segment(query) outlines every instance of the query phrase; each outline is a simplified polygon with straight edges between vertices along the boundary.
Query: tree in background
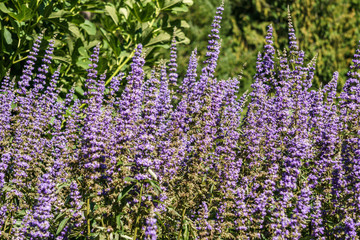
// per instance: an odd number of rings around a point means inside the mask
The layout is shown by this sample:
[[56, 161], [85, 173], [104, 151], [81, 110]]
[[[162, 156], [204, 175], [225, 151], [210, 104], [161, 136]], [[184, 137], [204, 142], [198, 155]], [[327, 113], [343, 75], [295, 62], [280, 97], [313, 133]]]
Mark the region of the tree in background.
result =
[[[360, 31], [358, 27], [360, 23], [360, 2], [356, 0], [321, 0], [317, 1], [305, 0], [279, 0], [275, 1], [269, 0], [227, 0], [225, 4], [225, 8], [221, 30], [222, 44], [220, 57], [217, 69], [218, 73], [217, 78], [224, 79], [239, 74], [244, 63], [248, 63], [244, 70], [244, 76], [240, 87], [242, 92], [249, 88], [254, 74], [257, 54], [265, 43], [263, 37], [266, 33], [266, 26], [271, 23], [275, 26], [274, 40], [276, 49], [282, 51], [288, 42], [287, 33], [287, 8], [289, 5], [300, 47], [308, 54], [305, 59], [309, 60], [317, 54], [317, 69], [314, 81], [313, 87], [318, 88], [329, 82], [334, 71], [339, 71], [340, 75], [338, 89], [342, 88], [345, 80], [346, 69], [350, 64], [350, 60], [360, 35]], [[185, 56], [189, 56], [193, 48], [197, 47], [200, 55], [204, 55], [206, 48], [206, 40], [209, 33], [204, 27], [212, 18], [211, 14], [219, 3], [219, 0], [197, 0], [191, 8], [189, 12], [180, 17], [188, 22], [190, 27], [184, 32], [191, 40], [191, 47], [180, 48], [179, 67], [184, 73], [187, 61]]]

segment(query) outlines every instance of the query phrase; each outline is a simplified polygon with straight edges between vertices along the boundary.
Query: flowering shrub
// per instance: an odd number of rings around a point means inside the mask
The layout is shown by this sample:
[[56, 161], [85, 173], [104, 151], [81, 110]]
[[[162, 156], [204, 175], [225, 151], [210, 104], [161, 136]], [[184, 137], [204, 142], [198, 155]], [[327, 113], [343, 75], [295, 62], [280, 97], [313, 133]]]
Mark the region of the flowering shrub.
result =
[[[360, 49], [356, 52], [346, 83], [340, 96], [336, 95], [338, 73], [334, 73], [333, 78], [325, 87], [316, 91], [310, 89], [315, 70], [315, 58], [305, 65], [305, 52], [299, 50], [289, 13], [289, 49], [276, 54], [272, 40], [273, 27], [269, 26], [264, 51], [258, 55], [257, 71], [245, 117], [241, 120], [241, 113], [248, 96], [237, 99], [238, 79], [218, 80], [214, 77], [221, 43], [218, 35], [223, 7], [219, 6], [213, 22], [206, 57], [201, 73], [197, 76], [198, 60], [196, 48], [190, 57], [186, 76], [181, 81], [176, 73], [176, 42], [172, 44], [169, 68], [164, 64], [152, 70], [151, 77], [145, 80], [142, 46], [137, 46], [130, 71], [126, 76], [122, 73], [113, 78], [109, 86], [105, 86], [106, 73], [98, 75], [99, 46], [95, 47], [90, 61], [83, 100], [73, 98], [74, 88], [63, 101], [57, 101], [60, 66], [51, 77], [48, 72], [53, 46], [52, 40], [39, 68], [34, 71], [42, 35], [38, 38], [31, 51], [17, 88], [8, 75], [1, 87], [0, 109], [1, 113], [0, 138], [1, 159], [0, 172], [0, 221], [1, 237], [11, 239], [255, 239], [358, 239], [360, 234], [360, 85], [359, 81]], [[119, 95], [119, 87], [122, 81], [127, 81], [124, 91]]]

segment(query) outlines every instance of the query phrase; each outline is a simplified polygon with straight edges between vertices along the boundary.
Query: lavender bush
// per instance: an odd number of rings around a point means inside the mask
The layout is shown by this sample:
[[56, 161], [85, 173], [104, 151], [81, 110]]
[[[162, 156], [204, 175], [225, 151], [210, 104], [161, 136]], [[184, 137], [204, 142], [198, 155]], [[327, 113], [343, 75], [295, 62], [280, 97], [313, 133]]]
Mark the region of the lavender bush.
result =
[[[280, 53], [273, 46], [273, 27], [269, 25], [264, 51], [258, 54], [257, 67], [251, 94], [237, 98], [239, 79], [218, 80], [214, 77], [221, 44], [219, 33], [223, 5], [217, 8], [209, 37], [208, 50], [200, 74], [196, 48], [190, 57], [186, 76], [181, 80], [177, 73], [175, 39], [172, 44], [170, 62], [153, 69], [149, 78], [145, 77], [142, 45], [137, 46], [130, 71], [126, 76], [122, 73], [114, 77], [109, 85], [105, 84], [106, 72], [99, 75], [97, 69], [100, 46], [94, 48], [90, 61], [83, 99], [74, 98], [74, 88], [63, 101], [58, 101], [60, 67], [50, 76], [48, 70], [52, 60], [53, 44], [52, 40], [40, 64], [37, 57], [41, 34], [31, 50], [20, 80], [16, 86], [8, 74], [1, 85], [0, 105], [1, 116], [0, 135], [0, 227], [2, 239], [320, 239], [359, 239], [360, 233], [360, 45], [355, 55], [342, 94], [336, 95], [338, 75], [336, 71], [331, 81], [320, 90], [310, 90], [316, 66], [316, 57], [306, 64], [304, 52], [299, 49], [289, 12], [289, 47]], [[125, 89], [119, 93], [121, 81], [127, 81]], [[242, 119], [242, 110], [248, 101], [247, 111]]]

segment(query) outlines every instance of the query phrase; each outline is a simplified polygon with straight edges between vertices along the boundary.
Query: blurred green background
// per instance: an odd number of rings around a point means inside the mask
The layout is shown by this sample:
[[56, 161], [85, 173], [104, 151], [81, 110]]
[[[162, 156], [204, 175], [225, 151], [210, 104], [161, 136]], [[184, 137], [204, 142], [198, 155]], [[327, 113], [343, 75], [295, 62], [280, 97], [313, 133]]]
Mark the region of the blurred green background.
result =
[[[255, 71], [256, 59], [258, 51], [262, 51], [264, 45], [267, 25], [272, 24], [275, 32], [274, 41], [275, 48], [282, 51], [288, 45], [287, 26], [287, 6], [289, 5], [295, 28], [296, 34], [300, 48], [306, 52], [306, 60], [310, 60], [316, 53], [318, 54], [317, 67], [313, 87], [316, 88], [329, 82], [334, 71], [339, 71], [340, 77], [339, 91], [346, 79], [345, 75], [360, 39], [360, 0], [295, 0], [291, 1], [281, 0], [225, 0], [225, 10], [221, 29], [222, 47], [217, 69], [217, 77], [223, 79], [234, 76], [240, 73], [244, 63], [247, 63], [241, 83], [241, 92], [249, 88]], [[179, 16], [189, 23], [190, 27], [185, 30], [185, 34], [191, 41], [190, 46], [180, 46], [180, 68], [183, 73], [193, 48], [197, 47], [202, 60], [205, 55], [207, 35], [209, 31], [209, 26], [216, 8], [219, 4], [220, 0], [196, 0], [188, 12]]]
[[[99, 70], [101, 72], [108, 68], [108, 78], [120, 71], [127, 72], [133, 50], [137, 43], [142, 43], [146, 48], [147, 71], [160, 62], [169, 58], [169, 46], [173, 29], [177, 26], [176, 35], [178, 43], [178, 60], [180, 77], [184, 76], [191, 51], [197, 46], [201, 62], [204, 58], [210, 26], [217, 7], [222, 0], [65, 0], [0, 0], [0, 74], [1, 80], [8, 69], [12, 69], [12, 75], [20, 75], [31, 45], [38, 34], [45, 29], [45, 42], [42, 46], [43, 51], [49, 39], [56, 33], [55, 65], [62, 62], [62, 94], [66, 93], [75, 82], [77, 95], [82, 95], [82, 87], [91, 50], [97, 43], [101, 43]], [[246, 62], [241, 83], [241, 92], [250, 88], [255, 70], [257, 52], [263, 49], [267, 25], [273, 24], [275, 48], [281, 51], [287, 46], [287, 5], [290, 8], [300, 48], [305, 51], [307, 61], [318, 53], [317, 69], [313, 87], [318, 88], [329, 81], [334, 71], [340, 71], [339, 91], [346, 79], [345, 75], [360, 38], [360, 0], [355, 0], [230, 0], [226, 0], [221, 32], [222, 47], [216, 73], [219, 80], [239, 75]], [[57, 66], [52, 66], [51, 71], [55, 70]]]

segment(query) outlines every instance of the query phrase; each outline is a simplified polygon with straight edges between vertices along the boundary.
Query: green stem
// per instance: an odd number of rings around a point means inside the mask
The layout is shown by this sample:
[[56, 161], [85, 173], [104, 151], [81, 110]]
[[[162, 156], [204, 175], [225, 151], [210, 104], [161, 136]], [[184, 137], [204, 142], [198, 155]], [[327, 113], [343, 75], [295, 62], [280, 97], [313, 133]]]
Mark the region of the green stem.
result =
[[138, 214], [135, 224], [135, 231], [133, 240], [136, 240], [138, 227], [137, 225], [139, 224], [140, 216], [139, 214], [141, 205], [142, 198], [143, 188], [143, 182], [141, 185], [140, 194], [140, 198], [138, 206], [138, 211], [137, 215]]
[[3, 228], [4, 233], [6, 230], [7, 223], [9, 218], [6, 218]]
[[[135, 50], [132, 51], [132, 52], [127, 58], [115, 71], [109, 78], [106, 82], [105, 85], [106, 86], [110, 83], [113, 77], [115, 77], [122, 68], [133, 56], [135, 52]], [[85, 103], [83, 104], [78, 108], [82, 109], [87, 105], [85, 104]]]
[[106, 87], [110, 82], [111, 82], [112, 78], [116, 76], [123, 67], [134, 55], [135, 51], [135, 48], [131, 53], [121, 65], [119, 65], [119, 66], [115, 71], [108, 79], [105, 84]]
[[[105, 223], [104, 225], [104, 220], [105, 219], [101, 218], [102, 227], [105, 228], [106, 228]], [[110, 237], [108, 233], [106, 235], [107, 240], [110, 240]]]
[[[9, 236], [11, 235], [12, 227], [12, 223], [10, 226], [9, 232]], [[12, 216], [12, 212], [10, 215], [10, 219]], [[9, 239], [11, 238], [7, 238]], [[5, 232], [5, 229], [4, 230]]]
[[87, 201], [87, 234], [89, 238], [90, 236], [90, 230], [91, 232], [90, 225], [90, 221], [89, 217], [90, 213], [90, 198], [88, 198]]
[[186, 208], [184, 208], [182, 215], [180, 229], [178, 236], [178, 238], [176, 239], [180, 240], [181, 236], [183, 223], [186, 210]]
[[24, 57], [18, 60], [14, 61], [13, 60], [13, 64], [17, 64], [15, 63], [20, 62], [28, 58], [28, 56], [27, 56], [25, 57]]

